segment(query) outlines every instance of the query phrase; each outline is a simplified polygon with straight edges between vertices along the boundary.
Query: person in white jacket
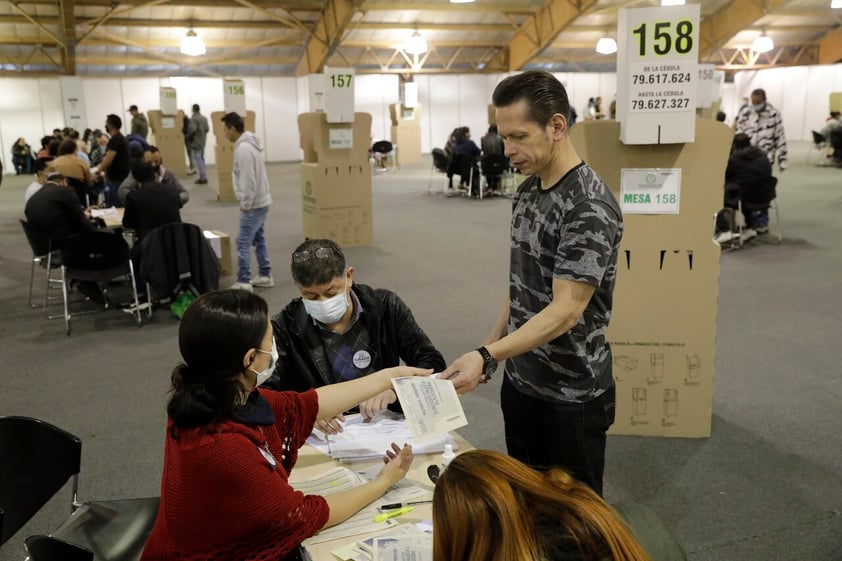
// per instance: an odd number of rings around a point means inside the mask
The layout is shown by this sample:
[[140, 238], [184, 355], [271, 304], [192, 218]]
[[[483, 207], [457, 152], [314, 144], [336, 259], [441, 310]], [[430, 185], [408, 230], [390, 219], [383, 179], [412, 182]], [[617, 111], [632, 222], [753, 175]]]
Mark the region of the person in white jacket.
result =
[[[272, 202], [266, 168], [263, 159], [263, 147], [259, 138], [254, 133], [245, 131], [244, 119], [236, 113], [232, 112], [226, 114], [222, 119], [225, 137], [235, 145], [233, 172], [233, 188], [240, 205], [239, 233], [236, 240], [238, 259], [237, 281], [230, 288], [252, 291], [254, 287], [273, 287], [274, 283], [271, 273], [271, 266], [264, 234], [264, 223]], [[251, 278], [251, 249], [254, 245], [258, 266], [258, 276]]]

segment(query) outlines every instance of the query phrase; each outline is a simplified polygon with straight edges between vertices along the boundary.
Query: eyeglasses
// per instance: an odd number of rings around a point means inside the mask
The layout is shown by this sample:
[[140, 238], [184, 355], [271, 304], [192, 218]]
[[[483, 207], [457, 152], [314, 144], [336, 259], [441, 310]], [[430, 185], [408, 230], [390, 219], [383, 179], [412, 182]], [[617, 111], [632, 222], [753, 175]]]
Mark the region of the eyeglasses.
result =
[[304, 250], [293, 253], [292, 256], [293, 263], [302, 263], [312, 259], [325, 259], [331, 257], [336, 254], [334, 248], [328, 247], [320, 247], [313, 250]]

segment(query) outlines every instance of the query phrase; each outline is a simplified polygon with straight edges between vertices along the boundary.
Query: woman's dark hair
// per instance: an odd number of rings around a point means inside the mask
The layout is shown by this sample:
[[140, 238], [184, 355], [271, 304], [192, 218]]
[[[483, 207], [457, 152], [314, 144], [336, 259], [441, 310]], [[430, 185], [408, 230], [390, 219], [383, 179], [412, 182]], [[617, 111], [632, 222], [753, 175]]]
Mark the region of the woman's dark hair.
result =
[[217, 290], [201, 296], [188, 307], [182, 318], [179, 330], [179, 346], [184, 362], [175, 368], [172, 374], [171, 397], [166, 410], [176, 427], [196, 427], [208, 425], [216, 420], [232, 417], [240, 402], [245, 388], [235, 377], [243, 370], [243, 358], [250, 349], [260, 348], [268, 326], [268, 306], [260, 296], [241, 290]]
[[[50, 156], [54, 157], [58, 156], [59, 148], [62, 141], [57, 139], [53, 139], [48, 145], [47, 149]], [[74, 145], [75, 147], [75, 142]]]
[[570, 112], [570, 105], [566, 90], [559, 80], [549, 72], [543, 71], [527, 71], [520, 74], [510, 76], [501, 81], [496, 87], [492, 96], [492, 102], [495, 107], [505, 107], [513, 105], [524, 99], [528, 105], [526, 118], [542, 126], [549, 124], [554, 114], [562, 114], [567, 120]]
[[[308, 287], [330, 283], [333, 279], [345, 276], [346, 260], [341, 248], [335, 241], [328, 239], [309, 239], [297, 247], [293, 253], [291, 272], [294, 282], [301, 287]], [[321, 250], [317, 256], [317, 250]]]
[[60, 142], [58, 149], [58, 156], [73, 154], [77, 153], [78, 147], [76, 141], [71, 139], [66, 139]]

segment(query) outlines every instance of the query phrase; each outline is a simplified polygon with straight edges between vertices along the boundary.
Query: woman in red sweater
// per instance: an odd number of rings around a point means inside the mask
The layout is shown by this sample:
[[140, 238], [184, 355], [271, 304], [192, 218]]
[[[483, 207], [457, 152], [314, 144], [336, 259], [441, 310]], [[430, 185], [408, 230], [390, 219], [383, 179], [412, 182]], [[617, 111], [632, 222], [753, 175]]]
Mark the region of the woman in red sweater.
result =
[[173, 370], [159, 512], [141, 558], [145, 561], [171, 560], [260, 561], [298, 559], [300, 542], [325, 527], [339, 523], [379, 497], [406, 474], [412, 461], [411, 447], [393, 445], [384, 458], [386, 465], [375, 480], [352, 490], [325, 497], [301, 494], [287, 482], [299, 450], [319, 419], [332, 417], [389, 388], [392, 377], [430, 374], [428, 370], [405, 367], [390, 368], [346, 383], [330, 385], [302, 393], [256, 389], [272, 373], [277, 355], [266, 302], [254, 294], [238, 290], [221, 290], [202, 295], [186, 310], [179, 329], [179, 345], [184, 362]]

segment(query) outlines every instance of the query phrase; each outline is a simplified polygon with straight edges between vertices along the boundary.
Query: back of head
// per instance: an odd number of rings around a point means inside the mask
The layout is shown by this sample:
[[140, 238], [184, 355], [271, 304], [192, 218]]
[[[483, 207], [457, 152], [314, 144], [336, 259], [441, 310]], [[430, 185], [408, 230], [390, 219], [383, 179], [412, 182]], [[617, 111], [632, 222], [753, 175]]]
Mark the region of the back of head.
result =
[[184, 362], [173, 371], [171, 397], [167, 407], [168, 414], [177, 427], [194, 427], [207, 425], [216, 420], [231, 417], [244, 390], [236, 376], [244, 370], [243, 360], [250, 349], [259, 348], [268, 327], [268, 306], [260, 296], [242, 290], [218, 290], [201, 295], [186, 310], [179, 326], [179, 347]]
[[194, 112], [198, 112], [200, 111], [200, 107], [199, 104], [193, 104], [192, 107], [192, 111]]
[[433, 504], [434, 537], [433, 556], [435, 561], [507, 561], [515, 559], [543, 559], [579, 561], [602, 559], [617, 561], [648, 561], [648, 557], [613, 510], [592, 490], [560, 469], [541, 473], [502, 453], [486, 450], [470, 450], [454, 458], [436, 482]]
[[222, 117], [222, 122], [227, 126], [236, 130], [240, 133], [244, 133], [244, 119], [235, 112], [230, 112]]
[[60, 144], [61, 146], [62, 141], [54, 138], [49, 143], [47, 148], [50, 156], [54, 157], [58, 156], [59, 152]]
[[65, 155], [74, 154], [78, 151], [78, 147], [76, 141], [68, 138], [60, 142], [58, 149], [58, 155], [61, 156]]
[[122, 125], [122, 119], [118, 115], [114, 114], [109, 114], [106, 118], [106, 123], [113, 129], [117, 130], [121, 129]]
[[545, 71], [527, 71], [520, 74], [510, 76], [501, 81], [496, 87], [492, 96], [492, 103], [497, 108], [510, 106], [516, 104], [522, 100], [526, 102], [527, 108], [526, 118], [544, 127], [551, 121], [553, 114], [559, 114], [568, 119], [570, 110], [569, 100], [565, 89], [561, 82], [550, 73]]
[[154, 181], [155, 179], [155, 169], [151, 164], [142, 159], [136, 159], [131, 159], [131, 174], [138, 183], [142, 184]]
[[498, 129], [496, 124], [491, 124], [488, 129], [488, 133], [492, 134], [496, 134], [498, 133]]
[[716, 119], [719, 122], [724, 122], [726, 119], [726, 114], [725, 112], [721, 110], [717, 112]]
[[346, 262], [344, 254], [340, 246], [332, 240], [326, 239], [309, 239], [297, 247], [292, 255], [291, 272], [294, 282], [300, 287], [308, 287], [330, 283], [333, 279], [345, 276]]
[[733, 146], [734, 150], [738, 150], [747, 148], [751, 146], [751, 142], [750, 138], [747, 134], [743, 133], [738, 133], [734, 135], [733, 142]]
[[41, 138], [41, 144], [42, 148], [46, 149], [55, 138], [54, 136], [49, 135]]

